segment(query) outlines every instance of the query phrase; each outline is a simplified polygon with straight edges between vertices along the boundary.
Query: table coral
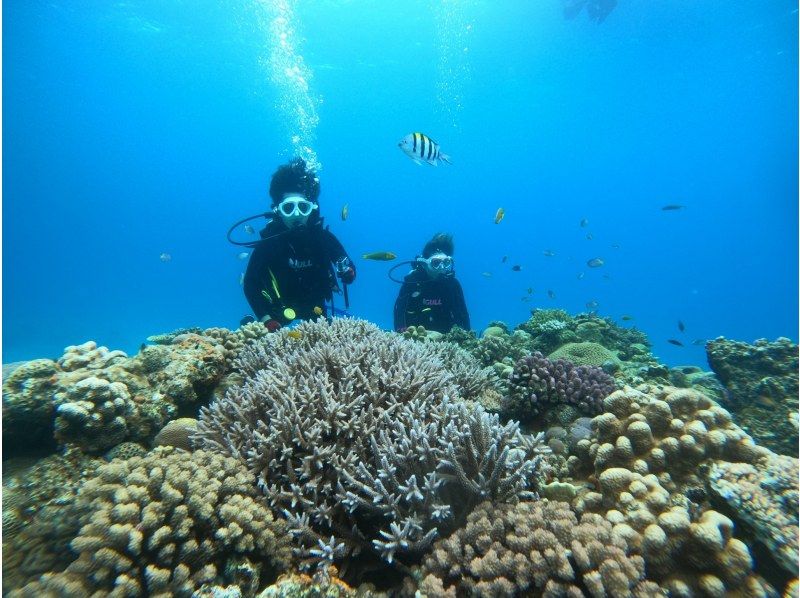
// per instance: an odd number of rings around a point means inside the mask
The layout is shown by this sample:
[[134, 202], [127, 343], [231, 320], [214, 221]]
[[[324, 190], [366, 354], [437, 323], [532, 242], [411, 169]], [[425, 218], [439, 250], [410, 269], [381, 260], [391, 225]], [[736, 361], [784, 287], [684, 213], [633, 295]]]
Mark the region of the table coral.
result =
[[612, 533], [612, 525], [597, 515], [587, 514], [578, 519], [567, 503], [540, 501], [506, 505], [482, 504], [469, 515], [465, 526], [446, 539], [438, 541], [424, 561], [420, 573], [420, 591], [425, 596], [485, 596], [540, 595], [548, 597], [564, 596], [619, 596], [651, 597], [667, 595], [654, 583], [646, 580], [644, 559], [631, 553], [625, 539]]
[[246, 557], [254, 565], [280, 569], [287, 564], [289, 555], [284, 524], [274, 520], [270, 511], [257, 495], [250, 476], [236, 460], [201, 451], [188, 453], [161, 446], [144, 457], [113, 461], [103, 466], [83, 485], [78, 502], [83, 528], [70, 544], [77, 557], [63, 572], [44, 574], [41, 579], [13, 592], [9, 596], [76, 595], [87, 596], [95, 592], [120, 596], [160, 595], [186, 595], [220, 576], [229, 558]]
[[798, 570], [798, 459], [770, 453], [753, 464], [743, 463], [714, 462], [709, 475], [710, 486], [715, 493], [728, 503], [738, 516], [752, 528], [756, 537], [766, 546], [777, 561], [789, 574], [796, 575]]
[[436, 343], [418, 343], [384, 332], [366, 321], [337, 319], [330, 322], [304, 322], [291, 331], [270, 335], [241, 355], [238, 366], [246, 378], [245, 384], [202, 411], [196, 441], [205, 448], [234, 456], [247, 463], [274, 507], [287, 515], [309, 565], [316, 563], [325, 568], [332, 561], [371, 555], [391, 564], [424, 551], [437, 535], [453, 528], [474, 505], [488, 498], [503, 501], [525, 495], [540, 460], [524, 445], [515, 423], [500, 425], [497, 418], [460, 402], [459, 388], [435, 349]]

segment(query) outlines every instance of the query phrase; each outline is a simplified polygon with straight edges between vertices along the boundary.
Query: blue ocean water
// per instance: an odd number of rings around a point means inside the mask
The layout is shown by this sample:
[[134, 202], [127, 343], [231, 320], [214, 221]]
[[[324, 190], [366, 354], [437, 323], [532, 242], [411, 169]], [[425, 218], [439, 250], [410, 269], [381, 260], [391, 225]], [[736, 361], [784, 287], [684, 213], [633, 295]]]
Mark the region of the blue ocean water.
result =
[[[626, 316], [651, 337], [656, 355], [668, 364], [705, 363], [704, 349], [691, 341], [722, 335], [741, 340], [798, 335], [798, 3], [789, 1], [699, 2], [623, 0], [601, 25], [584, 14], [567, 21], [560, 0], [491, 2], [475, 0], [385, 2], [276, 0], [84, 2], [13, 0], [3, 3], [3, 362], [60, 355], [64, 346], [90, 340], [133, 353], [147, 336], [185, 326], [235, 326], [248, 309], [238, 280], [246, 265], [224, 235], [234, 221], [266, 210], [269, 176], [298, 152], [320, 163], [322, 214], [358, 264], [358, 279], [350, 289], [351, 313], [389, 328], [397, 286], [385, 276], [391, 264], [360, 260], [361, 253], [386, 249], [410, 260], [437, 230], [454, 234], [456, 267], [476, 330], [497, 319], [516, 326], [535, 307], [558, 307], [576, 313], [595, 300], [601, 315]], [[427, 133], [453, 158], [453, 166], [417, 166], [397, 148], [398, 139], [414, 130]], [[606, 262], [599, 269], [585, 266], [595, 256]], [[493, 222], [499, 206], [507, 213], [500, 225]], [[346, 202], [351, 215], [343, 222], [338, 215]], [[668, 203], [686, 208], [662, 211]]]

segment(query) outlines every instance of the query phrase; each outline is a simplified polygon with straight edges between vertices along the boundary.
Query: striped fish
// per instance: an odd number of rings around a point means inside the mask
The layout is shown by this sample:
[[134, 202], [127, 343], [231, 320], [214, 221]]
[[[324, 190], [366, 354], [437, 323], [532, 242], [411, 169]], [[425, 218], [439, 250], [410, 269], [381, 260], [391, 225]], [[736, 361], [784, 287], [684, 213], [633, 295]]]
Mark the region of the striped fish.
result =
[[416, 132], [407, 135], [401, 139], [398, 145], [410, 158], [420, 165], [424, 162], [434, 166], [438, 166], [439, 159], [451, 165], [452, 163], [449, 156], [441, 152], [439, 144], [423, 133]]

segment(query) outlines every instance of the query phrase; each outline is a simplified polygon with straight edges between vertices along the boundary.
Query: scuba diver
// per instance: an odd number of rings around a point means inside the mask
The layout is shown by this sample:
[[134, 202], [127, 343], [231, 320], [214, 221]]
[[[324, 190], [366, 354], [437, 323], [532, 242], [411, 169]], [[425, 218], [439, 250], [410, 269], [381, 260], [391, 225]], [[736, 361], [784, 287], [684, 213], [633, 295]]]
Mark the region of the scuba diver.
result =
[[453, 252], [454, 248], [452, 236], [444, 233], [438, 233], [424, 246], [422, 255], [411, 262], [413, 270], [400, 281], [402, 285], [394, 307], [394, 327], [396, 331], [402, 331], [411, 326], [424, 326], [426, 330], [431, 330], [446, 333], [455, 325], [466, 330], [470, 330], [470, 322], [461, 286], [455, 277], [454, 271]]
[[339, 289], [336, 277], [342, 282], [347, 304], [347, 285], [355, 280], [355, 267], [340, 242], [323, 224], [318, 202], [320, 191], [319, 179], [302, 158], [297, 158], [289, 163], [279, 167], [273, 175], [269, 189], [272, 211], [238, 222], [229, 232], [244, 221], [263, 216], [272, 219], [260, 233], [260, 241], [253, 243], [234, 243], [253, 247], [243, 282], [245, 296], [255, 315], [242, 318], [242, 324], [259, 319], [269, 330], [275, 330], [296, 320], [314, 319], [327, 316], [326, 300], [332, 302], [332, 292]]

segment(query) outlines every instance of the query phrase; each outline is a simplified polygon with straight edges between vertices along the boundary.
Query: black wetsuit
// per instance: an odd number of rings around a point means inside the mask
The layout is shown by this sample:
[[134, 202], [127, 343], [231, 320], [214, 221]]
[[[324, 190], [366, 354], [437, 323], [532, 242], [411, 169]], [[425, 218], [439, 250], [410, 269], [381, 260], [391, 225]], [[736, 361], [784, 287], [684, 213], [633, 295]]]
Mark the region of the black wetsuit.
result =
[[[344, 257], [350, 258], [336, 237], [322, 226], [321, 222], [288, 230], [280, 220], [274, 220], [261, 233], [262, 240], [256, 245], [250, 258], [244, 279], [244, 293], [257, 319], [261, 320], [266, 316], [284, 325], [292, 321], [284, 316], [284, 309], [291, 308], [296, 313], [296, 319], [313, 319], [326, 314], [324, 302], [332, 298], [332, 289], [338, 287], [332, 264]], [[322, 314], [315, 313], [315, 308], [321, 308]], [[350, 281], [355, 275], [354, 269]]]
[[410, 326], [424, 326], [426, 330], [432, 330], [444, 333], [456, 325], [466, 330], [470, 330], [470, 322], [461, 286], [453, 275], [433, 279], [423, 270], [417, 269], [405, 276], [405, 278], [394, 307], [394, 329], [400, 331]]

